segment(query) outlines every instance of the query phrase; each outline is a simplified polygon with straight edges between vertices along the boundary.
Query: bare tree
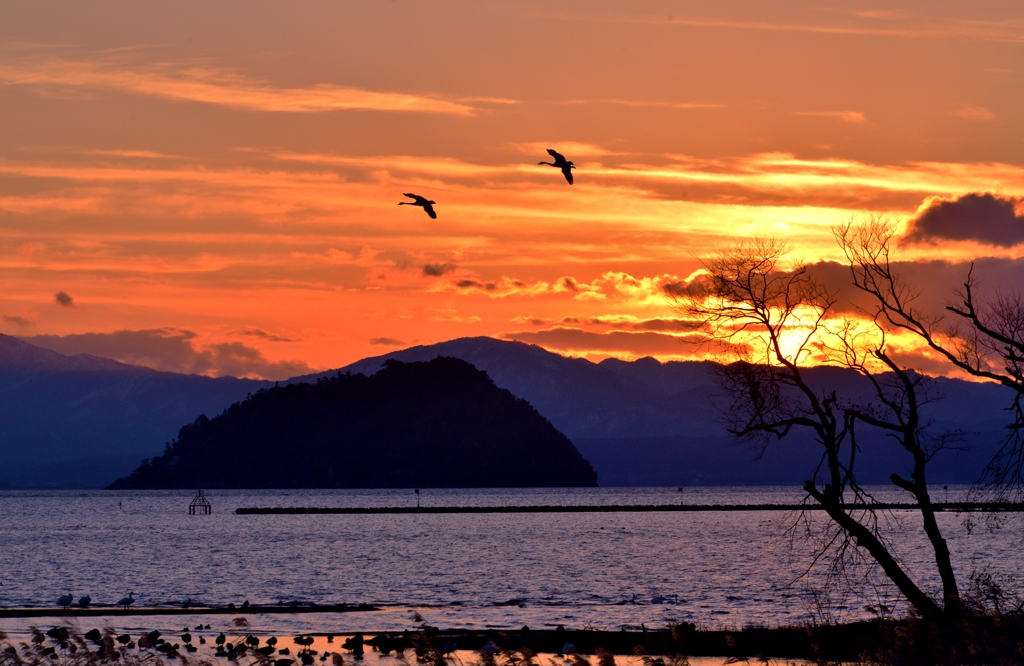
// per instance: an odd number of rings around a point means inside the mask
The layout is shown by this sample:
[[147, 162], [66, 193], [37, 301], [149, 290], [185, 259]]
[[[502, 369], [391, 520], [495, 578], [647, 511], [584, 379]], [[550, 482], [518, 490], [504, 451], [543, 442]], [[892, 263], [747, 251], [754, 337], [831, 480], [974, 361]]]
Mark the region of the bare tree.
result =
[[[945, 443], [926, 440], [920, 410], [927, 397], [922, 390], [923, 378], [899, 366], [885, 350], [884, 332], [877, 328], [859, 332], [857, 323], [846, 321], [837, 328], [831, 325], [836, 297], [810, 276], [804, 265], [783, 266], [786, 245], [772, 239], [754, 239], [702, 261], [706, 274], [686, 291], [675, 294], [678, 308], [701, 321], [710, 339], [743, 346], [747, 359], [721, 367], [722, 380], [728, 400], [729, 432], [742, 438], [753, 439], [765, 446], [803, 428], [812, 431], [822, 453], [813, 477], [805, 481], [804, 489], [839, 528], [830, 544], [839, 555], [833, 566], [841, 565], [842, 554], [858, 550], [866, 552], [911, 604], [925, 616], [956, 615], [962, 610], [948, 548], [939, 530], [927, 487], [926, 470], [929, 460]], [[878, 428], [889, 434], [914, 461], [911, 479], [892, 474], [892, 483], [915, 496], [943, 586], [941, 603], [923, 590], [906, 571], [883, 534], [874, 499], [856, 480], [857, 432], [862, 427]], [[857, 405], [831, 391], [818, 391], [808, 379], [808, 365], [825, 363], [855, 369], [871, 381], [876, 398], [870, 405]]]
[[957, 368], [975, 377], [995, 381], [1011, 389], [1014, 396], [1008, 408], [1011, 414], [1007, 437], [987, 467], [985, 475], [975, 486], [976, 490], [991, 489], [1001, 496], [1008, 492], [1021, 493], [1024, 488], [1024, 404], [1024, 299], [1019, 292], [1002, 293], [997, 290], [990, 298], [982, 298], [976, 293], [978, 286], [972, 266], [961, 288], [955, 292], [956, 301], [946, 306], [946, 312], [955, 318], [950, 322], [942, 315], [925, 313], [916, 304], [918, 292], [893, 269], [893, 256], [898, 227], [893, 222], [877, 218], [863, 223], [850, 222], [835, 228], [834, 233], [848, 261], [855, 286], [872, 297], [877, 306], [873, 316], [890, 327], [912, 332]]

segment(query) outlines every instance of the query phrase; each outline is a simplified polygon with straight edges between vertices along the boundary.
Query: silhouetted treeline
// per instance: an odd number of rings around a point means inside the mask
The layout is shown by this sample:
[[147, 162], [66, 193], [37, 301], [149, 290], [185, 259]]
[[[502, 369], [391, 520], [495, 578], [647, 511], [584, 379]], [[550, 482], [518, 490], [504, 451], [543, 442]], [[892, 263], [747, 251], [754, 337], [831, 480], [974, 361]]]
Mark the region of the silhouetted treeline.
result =
[[384, 369], [372, 376], [341, 374], [311, 384], [303, 383], [264, 389], [233, 405], [212, 420], [203, 415], [184, 427], [163, 453], [112, 484], [110, 489], [189, 488], [319, 488], [596, 486], [596, 473], [567, 437], [556, 429], [528, 403], [495, 386], [486, 373], [459, 359], [440, 357], [428, 362], [405, 363], [389, 360]]

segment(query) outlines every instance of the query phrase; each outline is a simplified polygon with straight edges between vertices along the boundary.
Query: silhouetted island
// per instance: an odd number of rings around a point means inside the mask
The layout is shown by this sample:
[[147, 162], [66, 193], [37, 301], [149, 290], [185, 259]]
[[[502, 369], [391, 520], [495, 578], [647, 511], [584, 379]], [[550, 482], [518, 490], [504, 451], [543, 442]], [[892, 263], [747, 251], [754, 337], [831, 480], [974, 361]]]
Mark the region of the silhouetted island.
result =
[[496, 386], [486, 373], [457, 358], [439, 357], [431, 361], [406, 363], [389, 359], [376, 375], [340, 374], [317, 381], [263, 389], [209, 420], [204, 414], [180, 430], [177, 440], [167, 445], [163, 455], [143, 462], [135, 471], [109, 485], [110, 489], [238, 488], [525, 487], [596, 486], [596, 472], [569, 440], [527, 402]]

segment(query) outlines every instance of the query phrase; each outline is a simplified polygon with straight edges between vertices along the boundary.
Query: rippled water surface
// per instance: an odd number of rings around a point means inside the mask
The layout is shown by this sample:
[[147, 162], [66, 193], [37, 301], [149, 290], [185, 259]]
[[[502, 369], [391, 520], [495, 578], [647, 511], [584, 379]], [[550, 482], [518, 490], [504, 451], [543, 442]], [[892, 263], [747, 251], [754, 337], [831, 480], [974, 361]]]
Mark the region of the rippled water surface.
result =
[[[0, 607], [51, 606], [60, 594], [91, 595], [94, 604], [110, 604], [133, 590], [140, 606], [176, 604], [189, 597], [195, 604], [260, 603], [365, 603], [382, 606], [380, 612], [249, 616], [253, 626], [292, 632], [403, 629], [414, 626], [414, 611], [433, 626], [474, 628], [558, 625], [616, 630], [623, 625], [656, 627], [686, 619], [708, 627], [802, 622], [813, 608], [802, 584], [790, 585], [811, 562], [810, 551], [784, 536], [793, 514], [764, 512], [357, 515], [235, 515], [239, 506], [412, 506], [417, 502], [412, 491], [208, 491], [215, 512], [209, 516], [188, 516], [191, 493], [171, 491], [0, 492]], [[423, 490], [419, 500], [425, 505], [729, 503], [800, 502], [799, 488], [601, 488], [524, 490]], [[1011, 522], [998, 531], [976, 529], [968, 536], [959, 515], [941, 515], [962, 579], [974, 568], [986, 567], [996, 573], [1013, 574], [1024, 568], [1019, 523]], [[922, 562], [927, 556], [913, 513], [896, 514], [908, 531], [898, 539], [900, 551], [929, 588], [936, 585]], [[177, 628], [200, 620], [157, 616], [115, 621]], [[847, 612], [857, 614], [864, 603], [875, 602], [874, 591], [846, 601]], [[0, 619], [0, 629], [16, 629], [29, 621]]]

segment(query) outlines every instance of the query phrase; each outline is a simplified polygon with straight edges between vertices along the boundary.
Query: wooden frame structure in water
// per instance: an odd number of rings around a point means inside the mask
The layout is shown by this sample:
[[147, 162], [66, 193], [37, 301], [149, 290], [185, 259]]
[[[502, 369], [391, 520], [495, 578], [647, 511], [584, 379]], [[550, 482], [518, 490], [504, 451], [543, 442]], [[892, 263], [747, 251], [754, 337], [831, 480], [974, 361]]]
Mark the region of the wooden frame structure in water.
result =
[[197, 489], [197, 493], [189, 505], [189, 515], [208, 515], [212, 514], [212, 505], [205, 497], [204, 493], [201, 489]]

